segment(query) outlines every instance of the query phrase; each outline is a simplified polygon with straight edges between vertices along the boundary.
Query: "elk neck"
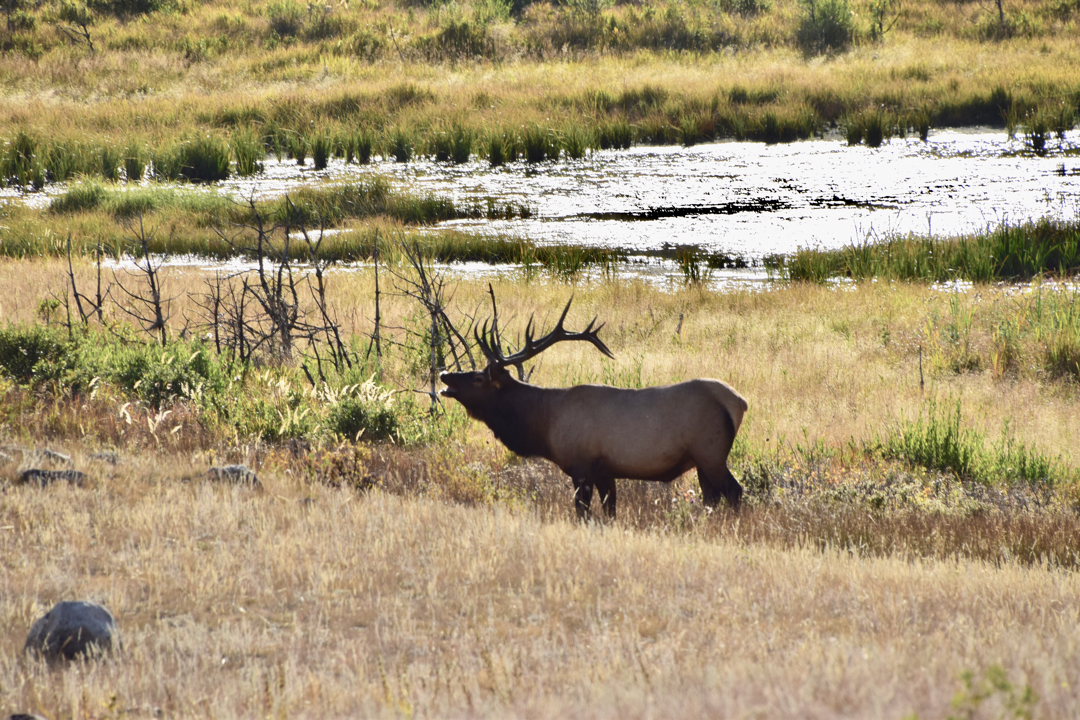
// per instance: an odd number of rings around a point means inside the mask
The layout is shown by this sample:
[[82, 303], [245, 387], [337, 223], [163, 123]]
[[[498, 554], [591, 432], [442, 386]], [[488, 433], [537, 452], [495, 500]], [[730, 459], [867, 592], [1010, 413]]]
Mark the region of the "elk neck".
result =
[[486, 424], [507, 448], [523, 457], [550, 457], [550, 449], [548, 441], [552, 401], [563, 390], [538, 387], [512, 379], [499, 392], [498, 401], [477, 414], [477, 418]]

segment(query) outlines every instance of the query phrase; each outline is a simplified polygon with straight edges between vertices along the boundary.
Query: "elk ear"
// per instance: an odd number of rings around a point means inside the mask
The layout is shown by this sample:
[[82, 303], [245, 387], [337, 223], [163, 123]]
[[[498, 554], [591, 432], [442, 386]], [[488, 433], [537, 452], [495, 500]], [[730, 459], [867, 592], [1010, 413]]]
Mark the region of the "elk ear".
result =
[[488, 381], [497, 389], [501, 389], [507, 374], [505, 369], [495, 365], [491, 365], [486, 368], [484, 373]]

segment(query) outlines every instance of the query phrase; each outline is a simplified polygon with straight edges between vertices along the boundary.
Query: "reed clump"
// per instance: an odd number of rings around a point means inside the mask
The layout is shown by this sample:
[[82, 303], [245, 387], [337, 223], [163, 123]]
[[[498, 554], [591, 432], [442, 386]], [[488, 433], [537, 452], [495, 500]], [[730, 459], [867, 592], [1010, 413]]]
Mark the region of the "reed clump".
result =
[[1080, 268], [1080, 230], [1075, 222], [1043, 220], [1033, 223], [1015, 225], [1007, 223], [977, 234], [948, 239], [912, 236], [887, 238], [883, 241], [854, 244], [838, 250], [801, 249], [784, 260], [781, 274], [792, 281], [826, 282], [835, 278], [862, 280], [877, 278], [906, 281], [943, 282], [959, 279], [980, 282], [1028, 280], [1048, 274], [1069, 278]]

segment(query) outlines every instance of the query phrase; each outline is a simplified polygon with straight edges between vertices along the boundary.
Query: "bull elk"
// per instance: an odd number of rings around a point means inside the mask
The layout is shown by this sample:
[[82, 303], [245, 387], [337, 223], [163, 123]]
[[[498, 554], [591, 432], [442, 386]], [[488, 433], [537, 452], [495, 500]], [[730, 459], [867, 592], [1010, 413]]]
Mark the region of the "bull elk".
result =
[[572, 478], [577, 516], [587, 518], [594, 488], [599, 492], [605, 514], [614, 518], [616, 507], [616, 478], [669, 482], [696, 467], [704, 502], [714, 507], [722, 496], [733, 509], [739, 506], [743, 488], [728, 469], [727, 458], [748, 406], [746, 400], [726, 383], [711, 379], [696, 379], [670, 385], [626, 390], [604, 385], [580, 385], [568, 388], [543, 388], [515, 379], [507, 368], [522, 364], [562, 341], [587, 341], [608, 357], [615, 357], [597, 335], [603, 324], [594, 328], [596, 318], [581, 332], [568, 332], [562, 327], [572, 302], [571, 298], [552, 332], [536, 339], [530, 317], [523, 346], [517, 353], [503, 355], [496, 317], [473, 335], [488, 362], [482, 371], [444, 373], [439, 377], [446, 387], [441, 394], [462, 403], [469, 416], [486, 424], [506, 447], [521, 456], [538, 456], [550, 460]]

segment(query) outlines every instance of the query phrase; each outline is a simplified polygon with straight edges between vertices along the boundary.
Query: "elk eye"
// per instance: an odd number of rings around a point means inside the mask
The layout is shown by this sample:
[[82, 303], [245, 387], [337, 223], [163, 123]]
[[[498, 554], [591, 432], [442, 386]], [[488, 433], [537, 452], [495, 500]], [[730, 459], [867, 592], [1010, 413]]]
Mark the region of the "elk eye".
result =
[[481, 385], [483, 382], [483, 378], [479, 376], [472, 378], [472, 384], [477, 385]]

